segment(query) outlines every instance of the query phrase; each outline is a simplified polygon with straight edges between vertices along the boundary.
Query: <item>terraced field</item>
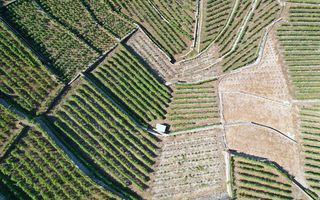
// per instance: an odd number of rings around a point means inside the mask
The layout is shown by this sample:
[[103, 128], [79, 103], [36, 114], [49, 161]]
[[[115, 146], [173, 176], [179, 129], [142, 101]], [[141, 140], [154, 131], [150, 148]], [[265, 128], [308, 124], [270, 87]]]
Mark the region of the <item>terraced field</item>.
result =
[[245, 31], [241, 37], [235, 49], [231, 49], [231, 51], [227, 53], [222, 63], [223, 71], [233, 70], [247, 65], [254, 62], [258, 57], [259, 52], [259, 48], [263, 39], [265, 32], [265, 28], [274, 21], [279, 15], [280, 8], [278, 5], [277, 1], [269, 0], [262, 0], [253, 5], [255, 9], [253, 13], [248, 15], [250, 17], [248, 22], [245, 27]]
[[107, 30], [118, 38], [122, 38], [135, 28], [131, 20], [127, 18], [122, 14], [115, 11], [114, 10], [110, 4], [106, 3], [103, 1], [97, 1], [83, 0], [84, 4], [85, 5], [86, 5], [88, 9], [95, 19], [97, 19], [98, 23], [100, 24]]
[[53, 98], [61, 87], [61, 83], [54, 77], [48, 71], [35, 56], [9, 29], [1, 20], [0, 23], [0, 61], [1, 65], [0, 72], [1, 84], [0, 91], [2, 95], [16, 103], [28, 112], [33, 113], [44, 111]]
[[108, 191], [100, 187], [86, 176], [63, 154], [46, 134], [36, 128], [30, 127], [25, 127], [25, 136], [21, 138], [19, 142], [15, 144], [8, 154], [0, 159], [0, 184], [6, 187], [0, 189], [6, 191], [5, 196], [14, 196], [19, 199], [97, 199], [120, 199]]
[[[320, 103], [320, 67], [319, 50], [320, 0], [112, 0], [108, 1], [86, 0], [61, 1], [45, 0], [0, 0], [0, 199], [123, 199], [127, 200], [150, 199], [170, 199], [225, 200], [229, 199], [304, 200], [310, 199], [318, 200], [320, 195]], [[168, 126], [169, 132], [161, 131], [159, 124]]]
[[242, 157], [237, 155], [231, 157], [231, 161], [232, 171], [234, 177], [233, 184], [234, 188], [233, 189], [234, 195], [236, 199], [284, 199], [282, 200], [289, 199], [287, 200], [293, 199], [292, 194], [292, 184], [290, 179], [282, 172], [274, 166], [268, 163], [263, 162], [247, 157]]
[[179, 83], [174, 86], [175, 87], [172, 100], [167, 116], [168, 120], [168, 124], [170, 124], [170, 130], [174, 132], [185, 131], [190, 129], [203, 128], [212, 125], [216, 125], [220, 123], [217, 93], [216, 88], [216, 80], [211, 80], [192, 84], [187, 84]]
[[41, 53], [41, 58], [46, 61], [48, 65], [52, 66], [55, 73], [61, 77], [65, 82], [73, 78], [77, 72], [84, 69], [99, 56], [99, 53], [74, 34], [70, 32], [70, 30], [44, 12], [41, 8], [39, 4], [32, 0], [23, 0], [21, 1], [16, 1], [8, 6], [4, 15], [9, 22], [25, 37], [36, 51]]
[[60, 104], [54, 109], [50, 115], [52, 121], [61, 138], [68, 143], [74, 151], [76, 151], [80, 158], [107, 183], [113, 187], [121, 187], [114, 189], [126, 191], [123, 188], [129, 187], [140, 193], [148, 187], [149, 175], [156, 158], [158, 150], [158, 139], [152, 135], [140, 129], [131, 118], [124, 114], [121, 109], [110, 100], [105, 93], [95, 86], [84, 80], [80, 80], [75, 87], [70, 90]]
[[187, 134], [177, 136], [173, 138], [164, 138], [161, 155], [159, 157], [159, 163], [155, 169], [154, 177], [151, 186], [152, 197], [149, 199], [187, 199], [206, 198], [210, 197], [213, 199], [227, 199], [226, 186], [224, 183], [226, 180], [223, 150], [224, 149], [222, 132], [218, 129], [213, 130], [198, 132], [191, 132]]
[[223, 34], [220, 34], [216, 39], [216, 44], [218, 44], [220, 48], [220, 52], [221, 56], [225, 54], [230, 51], [234, 42], [236, 41], [237, 35], [240, 32], [242, 24], [244, 23], [247, 15], [249, 14], [250, 10], [250, 6], [252, 6], [252, 1], [248, 0], [240, 0], [235, 10], [230, 17], [231, 17], [231, 21], [229, 19], [225, 29], [223, 30]]
[[161, 52], [159, 48], [155, 45], [149, 37], [140, 30], [133, 34], [132, 36], [126, 43], [127, 46], [132, 49], [132, 52], [134, 52], [140, 56], [158, 75], [159, 76], [166, 80], [167, 79], [173, 78], [176, 74], [177, 73], [172, 64], [163, 52]]
[[303, 106], [300, 110], [301, 123], [300, 121], [301, 140], [302, 156], [304, 160], [304, 165], [305, 175], [308, 183], [312, 190], [320, 194], [320, 182], [319, 184], [320, 174], [319, 164], [320, 162], [319, 157], [320, 153], [319, 149], [320, 141], [319, 123], [320, 121], [320, 105], [316, 104], [315, 105]]
[[193, 36], [195, 25], [195, 19], [197, 4], [196, 6], [197, 1], [195, 0], [182, 0], [178, 1], [164, 0], [156, 0], [154, 1], [153, 2], [154, 6], [158, 9], [164, 18], [168, 21], [169, 21], [170, 25], [179, 30], [182, 34], [187, 36], [188, 38], [192, 38]]
[[1, 113], [0, 118], [0, 158], [4, 155], [6, 151], [12, 143], [17, 136], [19, 135], [23, 128], [24, 127], [20, 124], [19, 119], [16, 115], [12, 113], [3, 106], [0, 103], [0, 109]]
[[93, 79], [107, 91], [108, 91], [122, 104], [127, 107], [129, 111], [139, 118], [144, 123], [145, 123], [158, 118], [163, 119], [166, 112], [164, 108], [168, 105], [170, 94], [170, 90], [156, 79], [140, 61], [129, 51], [124, 46], [120, 46], [114, 53], [92, 72]]
[[87, 10], [84, 4], [82, 4], [81, 0], [66, 1], [62, 1], [59, 3], [53, 0], [39, 0], [38, 3], [39, 7], [49, 15], [52, 20], [62, 25], [68, 29], [72, 33], [76, 35], [88, 45], [95, 50], [99, 52], [103, 52], [109, 50], [115, 43], [115, 41], [112, 34], [99, 25], [97, 23]]
[[236, 1], [228, 0], [227, 1], [223, 0], [205, 0], [207, 1], [203, 1], [203, 7], [202, 22], [200, 40], [200, 51], [204, 50], [207, 47], [216, 39], [219, 34], [226, 26], [228, 19], [231, 14], [232, 10], [235, 5]]
[[[129, 17], [133, 19], [138, 23], [144, 26], [145, 30], [147, 30], [150, 35], [155, 42], [174, 59], [174, 57], [178, 57], [188, 50], [188, 47], [191, 42], [192, 37], [190, 37], [189, 33], [185, 33], [178, 27], [174, 24], [170, 23], [150, 1], [144, 0], [131, 1], [127, 0], [117, 0], [117, 3], [114, 5], [118, 8], [121, 8], [121, 11]], [[165, 7], [171, 6], [171, 4], [164, 4]]]
[[[278, 34], [280, 43], [283, 48], [283, 53], [285, 61], [288, 67], [288, 71], [295, 93], [295, 97], [298, 99], [320, 99], [319, 79], [320, 61], [319, 56], [320, 54], [318, 50], [320, 45], [318, 32], [320, 28], [319, 22], [320, 18], [319, 14], [320, 5], [292, 5], [289, 10], [289, 21], [283, 24], [278, 30]], [[309, 2], [307, 1], [294, 1], [297, 2]]]

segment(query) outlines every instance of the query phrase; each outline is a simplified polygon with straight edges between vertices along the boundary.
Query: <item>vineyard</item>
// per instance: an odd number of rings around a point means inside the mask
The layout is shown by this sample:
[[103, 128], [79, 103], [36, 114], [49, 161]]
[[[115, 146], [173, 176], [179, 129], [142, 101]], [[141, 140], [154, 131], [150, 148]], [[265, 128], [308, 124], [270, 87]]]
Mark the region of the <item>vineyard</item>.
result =
[[133, 50], [133, 52], [137, 53], [160, 77], [164, 79], [168, 79], [173, 78], [176, 74], [177, 73], [173, 66], [173, 65], [168, 59], [164, 53], [160, 51], [156, 45], [141, 31], [139, 30], [127, 41], [126, 45]]
[[[285, 72], [282, 70], [281, 59], [278, 49], [275, 43], [273, 42], [276, 38], [276, 30], [273, 30], [268, 33], [268, 38], [264, 47], [263, 52], [263, 56], [261, 56], [260, 62], [250, 68], [242, 69], [241, 72], [235, 73], [228, 76], [221, 80], [219, 87], [219, 91], [224, 92], [244, 93], [249, 95], [257, 96], [274, 100], [279, 101], [288, 101], [290, 97], [289, 85], [287, 84]], [[242, 97], [240, 101], [243, 101]]]
[[233, 45], [236, 41], [237, 36], [238, 32], [240, 32], [242, 24], [244, 24], [246, 19], [247, 15], [250, 14], [250, 6], [251, 8], [253, 2], [249, 0], [240, 0], [238, 4], [234, 5], [237, 6], [235, 10], [230, 17], [232, 19], [227, 21], [226, 28], [223, 29], [223, 32], [216, 37], [215, 42], [220, 48], [220, 54], [223, 55], [230, 51], [231, 50]]
[[200, 39], [201, 37], [200, 46], [200, 51], [204, 50], [207, 47], [214, 41], [225, 26], [230, 15], [232, 10], [233, 4], [237, 1], [227, 0], [228, 1], [222, 0], [207, 0], [203, 2], [203, 4], [202, 25]]
[[127, 35], [130, 31], [134, 29], [133, 23], [124, 16], [120, 13], [114, 11], [111, 5], [102, 1], [97, 1], [83, 0], [84, 4], [88, 7], [88, 9], [91, 13], [103, 27], [118, 38], [122, 38]]
[[214, 199], [220, 197], [225, 197], [221, 199], [227, 198], [225, 180], [225, 170], [223, 150], [224, 150], [222, 134], [220, 129], [200, 132], [191, 132], [187, 134], [177, 136], [173, 138], [165, 138], [163, 142], [162, 151], [161, 155], [159, 157], [159, 163], [156, 168], [151, 186], [152, 199], [192, 199], [198, 197], [211, 197]]
[[173, 1], [169, 0], [156, 0], [152, 2], [154, 3], [154, 5], [160, 12], [164, 18], [164, 19], [168, 20], [170, 25], [176, 29], [178, 29], [182, 34], [187, 36], [188, 38], [192, 38], [194, 30], [195, 24], [196, 2], [197, 4], [196, 0]]
[[219, 124], [220, 120], [216, 87], [216, 82], [217, 81], [213, 80], [203, 82], [191, 84], [175, 84], [175, 87], [173, 95], [173, 99], [170, 105], [167, 116], [168, 122], [171, 125], [170, 130], [174, 132], [185, 131], [191, 129], [201, 128], [213, 125]]
[[48, 16], [34, 0], [23, 0], [21, 1], [16, 1], [8, 6], [5, 15], [8, 21], [12, 21], [12, 23], [30, 42], [35, 49], [43, 54], [43, 56], [51, 65], [56, 74], [58, 74], [62, 79], [66, 81], [73, 78], [73, 77], [78, 71], [86, 68], [88, 64], [98, 57], [98, 53], [66, 28], [59, 23]]
[[320, 0], [100, 0], [0, 0], [0, 199], [37, 199], [177, 200], [181, 199], [200, 200], [254, 199], [273, 200], [318, 200], [320, 196], [320, 47]]
[[18, 104], [24, 109], [32, 113], [44, 111], [61, 86], [61, 85], [48, 71], [41, 63], [14, 35], [3, 22], [0, 21], [0, 57], [1, 67], [0, 71], [1, 83], [0, 92]]
[[312, 190], [320, 194], [320, 182], [319, 184], [320, 172], [319, 165], [320, 161], [319, 159], [320, 153], [319, 149], [320, 139], [319, 125], [320, 119], [320, 109], [319, 105], [312, 105], [308, 106], [303, 106], [300, 110], [301, 123], [300, 121], [301, 140], [302, 156], [304, 160], [304, 170], [307, 181]]
[[59, 3], [53, 0], [38, 0], [39, 4], [38, 5], [55, 21], [67, 28], [71, 32], [76, 35], [92, 48], [100, 52], [108, 51], [115, 43], [112, 35], [97, 23], [87, 10], [85, 6], [81, 2], [81, 0], [65, 1], [59, 1]]
[[[290, 7], [289, 12], [289, 21], [285, 23], [278, 29], [278, 33], [280, 44], [283, 48], [283, 54], [288, 68], [288, 72], [294, 88], [296, 99], [319, 99], [320, 90], [319, 89], [319, 67], [320, 63], [319, 54], [319, 36], [318, 31], [320, 30], [319, 19], [319, 12], [320, 6], [314, 5], [295, 5]], [[308, 2], [306, 1], [294, 1], [297, 2]], [[318, 2], [317, 0], [312, 2]]]
[[233, 187], [234, 197], [237, 199], [275, 199], [288, 200], [292, 199], [292, 185], [291, 181], [288, 176], [271, 164], [260, 161], [253, 158], [236, 155], [231, 157], [231, 163], [233, 178]]
[[[0, 174], [1, 180], [0, 184], [4, 184], [6, 186], [8, 195], [13, 195], [19, 199], [96, 199], [119, 199], [109, 191], [105, 190], [86, 177], [57, 147], [49, 137], [46, 134], [34, 127], [28, 127], [27, 133], [14, 147], [7, 156], [0, 160]], [[3, 122], [1, 118], [1, 123]]]
[[149, 175], [156, 158], [158, 150], [158, 139], [152, 135], [142, 130], [118, 107], [102, 92], [95, 86], [84, 80], [80, 80], [76, 87], [69, 91], [67, 95], [64, 99], [54, 110], [50, 117], [63, 140], [67, 140], [69, 145], [80, 155], [82, 160], [85, 160], [88, 165], [108, 182], [112, 182], [113, 186], [119, 185], [124, 188], [129, 186], [134, 190], [141, 192], [148, 187]]
[[[170, 23], [161, 13], [166, 9], [174, 9], [176, 12], [178, 8], [167, 8], [168, 6], [171, 7], [166, 1], [161, 5], [163, 6], [158, 8], [149, 1], [145, 0], [130, 1], [128, 0], [116, 0], [115, 7], [120, 8], [122, 13], [135, 20], [139, 24], [145, 27], [156, 43], [172, 57], [178, 57], [182, 54], [187, 50], [192, 38], [189, 33], [185, 33], [185, 31], [181, 30], [179, 26], [176, 25], [176, 19], [174, 19], [174, 23]], [[166, 8], [161, 10], [161, 12], [157, 9]], [[187, 14], [183, 14], [184, 17]], [[159, 0], [155, 2], [160, 2]], [[171, 21], [173, 19], [170, 17]]]
[[0, 109], [1, 113], [0, 118], [0, 157], [1, 158], [12, 143], [17, 136], [21, 132], [23, 127], [19, 122], [19, 118], [15, 115], [6, 109], [4, 106], [0, 105]]
[[157, 119], [163, 119], [166, 112], [164, 108], [168, 105], [170, 94], [169, 89], [158, 81], [139, 60], [136, 56], [135, 56], [123, 46], [120, 46], [114, 53], [92, 72], [92, 75], [98, 84], [111, 93], [115, 97], [133, 113], [144, 123]]
[[232, 70], [242, 67], [254, 62], [258, 56], [260, 44], [265, 32], [265, 28], [274, 21], [277, 17], [280, 10], [277, 1], [269, 0], [261, 0], [257, 1], [256, 5], [252, 5], [255, 9], [253, 13], [247, 16], [250, 16], [249, 20], [246, 24], [243, 35], [241, 36], [239, 41], [235, 49], [231, 49], [231, 51], [227, 53], [223, 62], [222, 61], [223, 71]]

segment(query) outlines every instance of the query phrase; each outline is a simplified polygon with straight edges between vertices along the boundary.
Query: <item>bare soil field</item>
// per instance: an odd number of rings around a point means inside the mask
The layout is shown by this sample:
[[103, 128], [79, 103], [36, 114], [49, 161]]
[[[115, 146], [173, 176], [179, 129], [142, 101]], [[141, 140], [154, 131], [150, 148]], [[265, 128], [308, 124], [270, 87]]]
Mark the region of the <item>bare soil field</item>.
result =
[[162, 152], [159, 157], [158, 163], [152, 178], [150, 189], [152, 195], [152, 199], [194, 199], [198, 198], [209, 199], [220, 199], [226, 196], [227, 190], [226, 177], [226, 173], [224, 155], [225, 148], [223, 140], [223, 133], [221, 129], [216, 129], [214, 130], [191, 133], [176, 136], [164, 137], [163, 140]]
[[295, 142], [287, 138], [275, 131], [268, 128], [256, 126], [257, 125], [238, 125], [234, 126], [226, 126], [226, 135], [227, 145], [229, 149], [232, 149], [252, 155], [265, 158], [275, 162], [281, 166], [297, 179], [301, 184], [305, 185], [304, 176], [299, 157], [299, 145]]
[[283, 133], [294, 140], [297, 137], [295, 131], [296, 131], [294, 122], [294, 118], [293, 114], [296, 109], [290, 104], [284, 104], [248, 94], [238, 93], [223, 93], [222, 96], [223, 112], [224, 120], [226, 124], [232, 124], [244, 122], [253, 122], [265, 125], [273, 128]]

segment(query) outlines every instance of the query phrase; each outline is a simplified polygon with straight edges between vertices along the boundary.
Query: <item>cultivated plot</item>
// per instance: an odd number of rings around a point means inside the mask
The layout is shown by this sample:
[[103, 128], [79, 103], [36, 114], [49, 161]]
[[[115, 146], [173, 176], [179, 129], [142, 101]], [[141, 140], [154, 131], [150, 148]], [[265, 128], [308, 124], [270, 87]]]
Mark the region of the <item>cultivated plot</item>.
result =
[[163, 139], [162, 151], [159, 157], [155, 171], [152, 176], [151, 193], [151, 199], [190, 199], [210, 196], [215, 197], [226, 196], [226, 173], [224, 155], [223, 151], [225, 150], [223, 139], [223, 134], [221, 129], [216, 129], [208, 131], [197, 132], [171, 137], [167, 137]]
[[297, 179], [300, 183], [306, 186], [303, 172], [299, 156], [299, 147], [298, 143], [275, 131], [268, 128], [255, 125], [239, 125], [235, 126], [226, 126], [226, 136], [227, 144], [228, 148], [242, 152], [252, 155], [269, 159], [271, 161], [275, 162], [281, 166]]

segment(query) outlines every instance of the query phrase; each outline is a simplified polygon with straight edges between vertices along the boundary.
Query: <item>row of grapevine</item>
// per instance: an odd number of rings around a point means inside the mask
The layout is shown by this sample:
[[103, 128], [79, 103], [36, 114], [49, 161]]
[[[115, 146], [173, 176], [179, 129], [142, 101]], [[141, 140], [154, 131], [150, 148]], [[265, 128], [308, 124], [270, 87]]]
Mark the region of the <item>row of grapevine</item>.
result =
[[233, 155], [231, 158], [231, 163], [233, 179], [233, 192], [234, 198], [239, 199], [260, 199], [289, 200], [293, 199], [292, 190], [292, 183], [288, 176], [271, 164], [247, 157], [243, 157], [238, 155]]
[[98, 21], [98, 22], [102, 24], [104, 28], [108, 30], [112, 33], [119, 38], [123, 38], [125, 36], [131, 31], [135, 28], [132, 22], [121, 13], [114, 11], [114, 9], [109, 3], [109, 2], [102, 1], [98, 1], [82, 0], [84, 3], [89, 9], [91, 11]]
[[195, 24], [196, 1], [196, 0], [173, 1], [171, 0], [156, 0], [154, 1], [153, 2], [154, 6], [158, 9], [165, 18], [167, 20], [169, 20], [170, 24], [177, 29], [181, 29], [186, 33], [184, 33], [188, 38], [192, 38], [194, 30]]
[[119, 46], [105, 61], [94, 70], [92, 74], [95, 80], [97, 80], [102, 87], [111, 92], [113, 96], [117, 97], [131, 112], [136, 114], [144, 123], [159, 118], [164, 118], [165, 112], [165, 107], [167, 106], [170, 96], [169, 89], [156, 80], [153, 76], [137, 58], [123, 46]]
[[175, 132], [204, 127], [209, 125], [220, 124], [220, 118], [218, 104], [217, 90], [216, 86], [217, 82], [216, 80], [212, 80], [199, 83], [191, 84], [176, 84], [174, 87], [173, 99], [170, 105], [167, 116], [168, 122], [171, 126], [170, 130]]
[[215, 40], [218, 35], [226, 25], [228, 19], [231, 13], [235, 1], [229, 0], [207, 0], [203, 2], [203, 8], [201, 33], [200, 38], [201, 38], [200, 45], [200, 50], [202, 50], [209, 46], [211, 42]]
[[110, 177], [119, 183], [124, 187], [129, 187], [136, 191], [142, 191], [148, 187], [149, 176], [157, 154], [157, 145], [158, 139], [146, 132], [141, 130], [135, 123], [116, 106], [97, 87], [80, 78], [79, 83], [75, 83], [74, 87], [65, 97], [49, 116], [51, 116], [54, 125], [60, 136], [66, 140], [81, 157], [81, 159], [89, 163], [92, 170], [97, 171], [105, 177]]
[[76, 35], [70, 32], [66, 27], [54, 20], [46, 13], [42, 9], [36, 1], [32, 0], [23, 0], [19, 1], [16, 1], [7, 6], [3, 13], [3, 17], [23, 35], [32, 45], [37, 52], [41, 52], [43, 56], [53, 68], [56, 74], [60, 76], [65, 81], [72, 79], [77, 72], [84, 69], [99, 56], [99, 53], [92, 48]]
[[2, 184], [15, 196], [15, 199], [121, 199], [99, 186], [86, 176], [61, 152], [50, 138], [43, 132], [33, 127], [29, 127], [27, 134], [18, 142], [5, 158], [0, 161], [0, 175]]
[[278, 5], [277, 1], [269, 0], [261, 0], [258, 4], [246, 27], [245, 32], [241, 38], [238, 44], [236, 49], [228, 54], [223, 61], [222, 64], [223, 71], [232, 70], [242, 67], [254, 62], [258, 56], [260, 44], [263, 37], [265, 31], [265, 27], [267, 26], [275, 20], [279, 13], [280, 9]]
[[44, 111], [52, 99], [57, 93], [61, 87], [61, 84], [57, 81], [31, 52], [21, 43], [5, 25], [3, 22], [0, 22], [0, 61], [1, 65], [0, 74], [1, 80], [0, 91], [6, 95], [26, 110], [33, 113], [37, 111]]
[[0, 119], [0, 157], [2, 157], [13, 141], [21, 131], [23, 127], [19, 122], [19, 120], [17, 116], [10, 112], [3, 106], [0, 103], [0, 114], [1, 112]]
[[168, 53], [172, 56], [180, 55], [186, 51], [189, 43], [192, 41], [181, 33], [176, 27], [171, 25], [168, 21], [165, 20], [162, 16], [148, 0], [138, 0], [134, 1], [124, 0], [116, 0], [116, 5], [121, 8], [121, 12], [127, 15], [128, 17], [133, 19], [143, 26], [153, 37], [156, 42]]
[[115, 41], [112, 34], [99, 25], [97, 23], [90, 14], [87, 10], [84, 4], [82, 4], [81, 0], [65, 1], [59, 1], [59, 2], [52, 0], [37, 0], [42, 9], [52, 16], [52, 18], [56, 19], [58, 22], [62, 24], [70, 30], [74, 30], [76, 34], [81, 36], [86, 41], [95, 48], [102, 52], [110, 49], [115, 43]]
[[289, 74], [294, 90], [296, 99], [320, 99], [320, 81], [319, 77], [320, 71], [320, 54], [319, 50], [320, 46], [320, 38], [318, 33], [320, 30], [320, 23], [319, 25], [320, 17], [319, 12], [320, 6], [312, 5], [313, 6], [300, 5], [290, 6], [289, 13], [289, 21], [285, 23], [278, 29], [278, 33], [280, 44], [283, 48], [284, 59], [288, 67]]
[[300, 113], [300, 119], [301, 145], [303, 151], [302, 153], [304, 161], [305, 176], [309, 185], [311, 189], [320, 194], [320, 167], [319, 169], [320, 163], [319, 159], [320, 155], [320, 125], [319, 127], [320, 121], [320, 105], [313, 105], [311, 106], [306, 106], [301, 108]]
[[231, 18], [230, 23], [227, 23], [226, 26], [221, 34], [219, 34], [215, 40], [217, 45], [219, 45], [220, 49], [220, 55], [223, 55], [227, 53], [232, 47], [240, 30], [241, 26], [244, 22], [246, 17], [248, 14], [250, 10], [252, 5], [252, 1], [250, 0], [239, 0], [239, 2], [236, 6], [236, 9], [234, 13], [230, 16]]

